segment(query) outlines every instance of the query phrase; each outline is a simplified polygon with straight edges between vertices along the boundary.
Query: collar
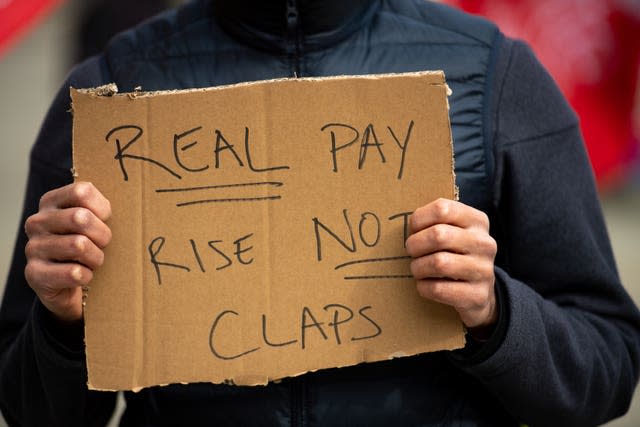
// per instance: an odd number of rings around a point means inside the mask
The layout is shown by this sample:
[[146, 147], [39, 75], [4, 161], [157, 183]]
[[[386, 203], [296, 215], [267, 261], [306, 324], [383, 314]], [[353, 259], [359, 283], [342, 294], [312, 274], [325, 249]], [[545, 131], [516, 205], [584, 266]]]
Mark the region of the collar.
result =
[[259, 49], [295, 55], [324, 48], [343, 40], [358, 30], [371, 19], [378, 7], [380, 0], [213, 0], [212, 5], [213, 14], [217, 22], [228, 34], [246, 44]]

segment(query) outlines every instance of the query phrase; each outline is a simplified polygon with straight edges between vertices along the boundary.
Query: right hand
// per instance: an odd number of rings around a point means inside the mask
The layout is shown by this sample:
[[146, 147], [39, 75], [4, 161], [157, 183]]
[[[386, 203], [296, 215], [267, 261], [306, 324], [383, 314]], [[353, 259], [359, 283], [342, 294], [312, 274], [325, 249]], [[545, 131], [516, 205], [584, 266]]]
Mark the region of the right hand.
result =
[[60, 321], [71, 323], [82, 319], [82, 287], [88, 284], [93, 276], [93, 271], [104, 262], [103, 250], [111, 239], [111, 230], [105, 223], [111, 215], [111, 204], [91, 183], [77, 182], [48, 192], [41, 198], [38, 212], [25, 220], [25, 230], [29, 239], [25, 249], [27, 263], [25, 269], [25, 278], [44, 306]]

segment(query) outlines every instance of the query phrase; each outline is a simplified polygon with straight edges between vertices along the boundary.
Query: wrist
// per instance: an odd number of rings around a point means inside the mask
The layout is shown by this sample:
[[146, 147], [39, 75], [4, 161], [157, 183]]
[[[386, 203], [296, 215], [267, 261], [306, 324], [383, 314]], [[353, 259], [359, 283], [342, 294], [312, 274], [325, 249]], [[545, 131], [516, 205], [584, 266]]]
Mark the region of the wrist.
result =
[[69, 354], [68, 355], [82, 353], [84, 349], [84, 323], [82, 319], [70, 321], [60, 319], [50, 311], [37, 299], [35, 310], [36, 310], [36, 321], [40, 329], [49, 343]]
[[476, 342], [483, 343], [489, 341], [495, 331], [497, 322], [492, 323], [487, 325], [474, 327], [472, 328], [467, 328], [467, 333], [470, 338]]

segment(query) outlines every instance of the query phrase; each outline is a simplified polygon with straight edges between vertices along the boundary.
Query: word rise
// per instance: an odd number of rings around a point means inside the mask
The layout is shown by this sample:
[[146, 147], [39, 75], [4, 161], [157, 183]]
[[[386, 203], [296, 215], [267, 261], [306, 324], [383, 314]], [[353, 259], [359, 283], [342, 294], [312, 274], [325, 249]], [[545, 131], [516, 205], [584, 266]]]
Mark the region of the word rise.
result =
[[[234, 265], [234, 260], [238, 264], [247, 266], [253, 262], [253, 258], [247, 254], [252, 251], [253, 247], [249, 245], [248, 241], [253, 235], [253, 233], [243, 236], [233, 241], [231, 251], [223, 246], [230, 246], [222, 240], [208, 240], [206, 244], [212, 256], [208, 258], [203, 258], [198, 243], [193, 239], [189, 239], [190, 248], [194, 258], [200, 271], [205, 273], [209, 267], [205, 261], [209, 261], [213, 260], [213, 267], [217, 270], [222, 270]], [[191, 267], [171, 261], [163, 260], [159, 258], [161, 252], [166, 242], [166, 238], [162, 236], [158, 236], [153, 239], [148, 246], [149, 259], [155, 270], [157, 279], [158, 285], [162, 285], [161, 267], [184, 270], [190, 273]]]

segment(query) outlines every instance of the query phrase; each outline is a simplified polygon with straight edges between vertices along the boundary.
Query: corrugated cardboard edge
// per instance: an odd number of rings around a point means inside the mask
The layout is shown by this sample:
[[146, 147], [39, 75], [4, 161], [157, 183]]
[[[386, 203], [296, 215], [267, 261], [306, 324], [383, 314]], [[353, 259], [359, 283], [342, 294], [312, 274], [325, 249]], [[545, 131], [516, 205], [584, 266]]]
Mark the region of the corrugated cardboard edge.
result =
[[[459, 188], [456, 183], [455, 160], [455, 152], [450, 118], [448, 121], [450, 147], [452, 156], [451, 163], [451, 168], [454, 186], [453, 191], [454, 196], [454, 200], [459, 201]], [[446, 106], [449, 117], [451, 116], [449, 114], [450, 110], [449, 97], [454, 93], [446, 83], [446, 78], [444, 85], [446, 89]]]
[[132, 99], [154, 96], [170, 95], [182, 93], [214, 91], [237, 87], [241, 87], [271, 83], [275, 83], [289, 81], [319, 81], [349, 79], [370, 79], [374, 80], [391, 77], [414, 76], [421, 76], [428, 75], [442, 77], [442, 83], [433, 83], [439, 85], [444, 85], [447, 91], [447, 95], [451, 95], [451, 89], [446, 85], [444, 71], [440, 70], [430, 70], [428, 71], [423, 71], [400, 73], [366, 74], [367, 75], [346, 75], [315, 77], [287, 77], [238, 83], [200, 88], [148, 91], [142, 90], [140, 86], [136, 87], [134, 92], [119, 93], [116, 83], [110, 83], [102, 86], [91, 88], [76, 89], [78, 92], [88, 94], [92, 96], [127, 96]]
[[[72, 122], [72, 165], [71, 172], [74, 182], [78, 182], [79, 175], [76, 169], [76, 137], [75, 116]], [[98, 93], [106, 96], [107, 92], [117, 93], [117, 86], [112, 83], [107, 85], [102, 86], [90, 89]], [[74, 100], [76, 93], [82, 91], [72, 87], [69, 87], [70, 107], [68, 111], [74, 117]], [[82, 297], [83, 317], [86, 304], [86, 302], [90, 288], [90, 284], [82, 287]], [[85, 325], [83, 340], [86, 349], [86, 322]], [[85, 356], [87, 367], [89, 364], [89, 357], [87, 352], [85, 350]], [[90, 390], [94, 389], [87, 378], [87, 386]], [[116, 390], [100, 390], [103, 391], [118, 391]]]
[[[74, 91], [96, 97], [126, 96], [133, 100], [140, 98], [185, 93], [214, 91], [237, 87], [243, 87], [268, 83], [274, 83], [288, 81], [319, 81], [349, 79], [369, 79], [373, 80], [397, 76], [422, 76], [427, 75], [440, 77], [442, 82], [435, 82], [430, 84], [444, 87], [446, 95], [445, 99], [448, 115], [450, 110], [450, 106], [448, 97], [452, 95], [452, 91], [446, 82], [444, 71], [440, 70], [432, 70], [402, 73], [394, 73], [359, 75], [347, 75], [316, 77], [293, 78], [289, 77], [231, 84], [203, 88], [199, 88], [153, 91], [142, 91], [140, 86], [136, 87], [134, 92], [120, 93], [116, 84], [112, 83], [92, 88], [69, 88], [72, 96]], [[274, 379], [267, 376], [260, 376], [252, 375], [247, 377], [225, 380], [223, 384], [255, 386], [265, 386], [270, 382], [279, 382], [285, 378]], [[455, 153], [450, 119], [448, 120], [449, 136], [449, 141], [451, 152], [451, 169], [453, 181], [453, 191], [454, 200], [459, 200], [459, 189], [456, 184], [455, 163]], [[379, 361], [383, 359], [367, 357], [364, 350], [357, 361], [335, 367], [340, 368], [352, 366], [368, 362]], [[387, 360], [415, 355], [400, 351], [388, 355]], [[298, 377], [307, 373], [318, 371], [318, 369], [311, 369], [290, 375], [284, 378]], [[120, 391], [106, 388], [97, 388], [87, 381], [88, 389], [100, 391]], [[463, 336], [458, 344], [452, 346], [447, 350], [454, 350], [464, 347], [465, 340]], [[89, 286], [84, 286], [83, 291], [83, 306], [88, 295]], [[131, 388], [135, 394], [148, 386]], [[466, 328], [460, 321], [461, 332], [465, 332]], [[72, 167], [73, 178], [77, 180], [77, 175]], [[72, 144], [72, 159], [73, 155], [74, 144]], [[161, 384], [157, 386], [165, 386], [170, 384]], [[73, 114], [73, 103], [70, 110]]]

